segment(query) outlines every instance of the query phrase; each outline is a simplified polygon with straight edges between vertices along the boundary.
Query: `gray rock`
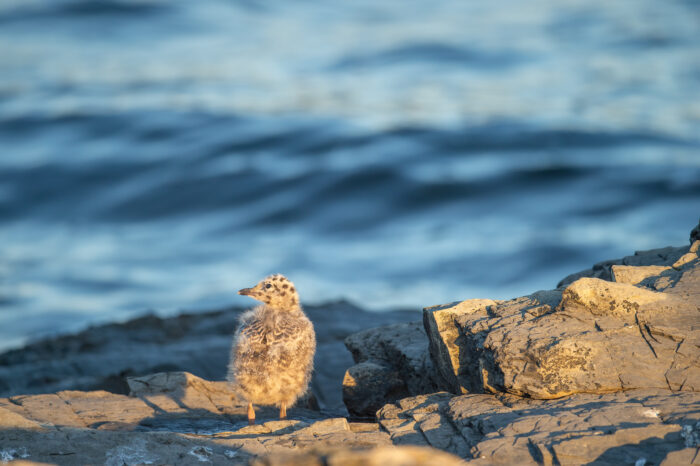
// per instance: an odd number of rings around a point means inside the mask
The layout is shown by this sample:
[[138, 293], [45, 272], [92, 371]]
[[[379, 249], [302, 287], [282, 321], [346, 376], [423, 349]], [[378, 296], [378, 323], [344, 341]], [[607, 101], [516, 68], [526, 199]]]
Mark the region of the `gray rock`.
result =
[[407, 322], [371, 329], [356, 333], [345, 339], [345, 344], [352, 354], [356, 364], [347, 370], [343, 382], [343, 400], [351, 415], [359, 417], [374, 417], [376, 411], [385, 404], [406, 396], [432, 392], [437, 388], [433, 375], [434, 371], [428, 352], [428, 340], [421, 322]]
[[377, 410], [387, 403], [408, 396], [405, 382], [401, 379], [400, 374], [389, 366], [371, 361], [364, 361], [349, 368], [346, 372], [343, 382], [343, 400], [351, 415], [357, 417], [373, 417]]
[[690, 236], [690, 243], [692, 244], [696, 241], [700, 240], [700, 221], [699, 219], [698, 225], [694, 227], [691, 231]]
[[660, 266], [670, 267], [690, 250], [688, 246], [681, 247], [668, 247], [642, 251], [636, 251], [634, 255], [625, 257], [621, 259], [608, 260], [595, 264], [591, 269], [587, 269], [570, 275], [561, 280], [557, 285], [557, 288], [564, 288], [580, 278], [598, 278], [608, 281], [612, 281], [612, 266], [616, 265], [635, 266], [633, 267], [646, 266]]
[[612, 265], [611, 270], [611, 275], [612, 281], [619, 283], [625, 283], [635, 285], [651, 277], [658, 277], [661, 273], [670, 269], [670, 267], [662, 266], [636, 266], [616, 265]]
[[429, 351], [443, 386], [448, 390], [457, 393], [467, 392], [465, 385], [468, 381], [459, 373], [467, 366], [466, 353], [460, 349], [459, 342], [463, 340], [455, 320], [457, 316], [472, 314], [483, 314], [486, 308], [499, 302], [488, 299], [472, 299], [461, 302], [455, 302], [450, 304], [430, 307], [424, 309], [424, 325], [429, 341]]
[[289, 410], [290, 419], [279, 421], [275, 408], [260, 409], [258, 415], [259, 425], [247, 426], [246, 403], [236, 399], [225, 382], [210, 382], [188, 373], [159, 373], [127, 380], [133, 392], [128, 396], [101, 391], [65, 391], [49, 395], [26, 395], [0, 400], [0, 453], [12, 459], [65, 464], [197, 464], [204, 462], [215, 464], [247, 464], [251, 459], [261, 455], [289, 453], [311, 448], [336, 449], [347, 448], [370, 448], [392, 444], [388, 434], [361, 424], [348, 423], [345, 418], [325, 418], [318, 412], [295, 407]]
[[464, 440], [443, 415], [448, 403], [453, 396], [445, 391], [431, 394], [402, 399], [395, 404], [388, 404], [376, 413], [381, 426], [391, 434], [393, 444], [406, 444], [436, 447], [456, 454], [462, 457], [468, 456], [468, 447]]
[[427, 393], [435, 390], [436, 386], [430, 378], [433, 374], [432, 362], [428, 356], [428, 340], [423, 326], [420, 321], [388, 325], [362, 331], [348, 336], [345, 340], [345, 344], [352, 354], [356, 363], [367, 361], [378, 361], [395, 369], [406, 384], [406, 388], [409, 394], [418, 394]]
[[450, 452], [476, 463], [491, 464], [633, 464], [642, 456], [651, 464], [658, 464], [666, 459], [688, 457], [686, 439], [693, 437], [696, 424], [700, 418], [700, 393], [683, 393], [664, 390], [637, 390], [603, 395], [581, 394], [558, 400], [535, 400], [506, 395], [455, 395], [444, 393], [408, 398], [384, 407], [378, 414], [381, 425], [390, 433], [395, 443], [400, 439], [409, 444], [428, 445]]
[[[444, 387], [455, 393], [505, 392], [542, 399], [557, 398], [576, 393], [602, 393], [639, 388], [660, 388], [700, 392], [700, 269], [697, 256], [679, 269], [670, 269], [635, 286], [592, 278], [580, 278], [565, 289], [538, 293], [522, 298], [499, 302], [471, 300], [455, 305], [425, 309], [425, 321], [431, 343], [431, 356], [447, 383]], [[652, 287], [663, 288], [663, 292], [651, 291]], [[658, 284], [663, 279], [665, 288]]]
[[463, 461], [459, 458], [444, 452], [432, 448], [409, 446], [398, 447], [389, 446], [363, 450], [350, 450], [346, 449], [327, 451], [316, 450], [311, 452], [269, 455], [262, 458], [256, 459], [252, 462], [252, 466], [320, 466], [324, 465], [341, 466], [429, 466], [436, 465], [453, 466], [464, 465]]

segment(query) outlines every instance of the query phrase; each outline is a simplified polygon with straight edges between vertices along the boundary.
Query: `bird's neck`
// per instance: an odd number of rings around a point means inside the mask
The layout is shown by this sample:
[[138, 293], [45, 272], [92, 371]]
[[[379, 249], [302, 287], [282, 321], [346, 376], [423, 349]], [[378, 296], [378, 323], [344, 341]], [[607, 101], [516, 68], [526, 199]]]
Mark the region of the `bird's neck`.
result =
[[294, 306], [277, 306], [268, 304], [264, 304], [266, 305], [261, 306], [263, 312], [276, 313], [276, 314], [287, 313], [297, 313], [302, 312], [302, 308], [298, 305]]

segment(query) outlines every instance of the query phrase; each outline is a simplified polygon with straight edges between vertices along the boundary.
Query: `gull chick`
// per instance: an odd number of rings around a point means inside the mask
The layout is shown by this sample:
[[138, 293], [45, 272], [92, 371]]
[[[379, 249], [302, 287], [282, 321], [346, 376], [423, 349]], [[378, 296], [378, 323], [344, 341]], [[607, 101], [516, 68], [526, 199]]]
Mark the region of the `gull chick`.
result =
[[286, 409], [305, 393], [311, 378], [316, 342], [313, 325], [301, 308], [297, 292], [292, 282], [282, 275], [276, 274], [267, 277], [254, 287], [240, 290], [238, 294], [254, 298], [263, 304], [243, 314], [240, 318], [240, 324], [234, 335], [231, 352], [227, 378], [234, 392], [248, 402], [248, 424], [255, 424], [255, 415], [253, 404], [279, 406], [281, 419], [286, 418]]

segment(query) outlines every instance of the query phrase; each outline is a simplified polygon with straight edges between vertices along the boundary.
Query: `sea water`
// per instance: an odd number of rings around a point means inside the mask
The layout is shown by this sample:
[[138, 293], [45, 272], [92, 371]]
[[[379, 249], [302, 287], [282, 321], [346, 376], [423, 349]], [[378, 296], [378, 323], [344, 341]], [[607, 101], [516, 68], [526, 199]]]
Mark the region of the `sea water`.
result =
[[290, 276], [307, 304], [346, 298], [369, 310], [420, 307], [470, 298], [509, 298], [553, 287], [566, 274], [642, 249], [685, 244], [700, 214], [700, 6], [689, 0], [479, 2], [466, 0], [317, 2], [278, 0], [20, 0], [0, 2], [0, 349], [46, 335], [74, 331], [93, 323], [124, 319], [151, 310], [162, 314], [253, 303], [235, 293], [274, 271]]

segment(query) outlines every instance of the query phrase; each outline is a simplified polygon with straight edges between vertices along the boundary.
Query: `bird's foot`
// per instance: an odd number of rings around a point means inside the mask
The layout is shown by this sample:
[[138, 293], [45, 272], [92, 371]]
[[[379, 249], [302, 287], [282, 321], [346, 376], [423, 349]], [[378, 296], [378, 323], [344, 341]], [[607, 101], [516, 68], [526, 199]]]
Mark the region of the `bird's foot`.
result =
[[247, 416], [249, 425], [254, 425], [255, 423], [255, 412], [252, 403], [249, 403], [248, 406]]

